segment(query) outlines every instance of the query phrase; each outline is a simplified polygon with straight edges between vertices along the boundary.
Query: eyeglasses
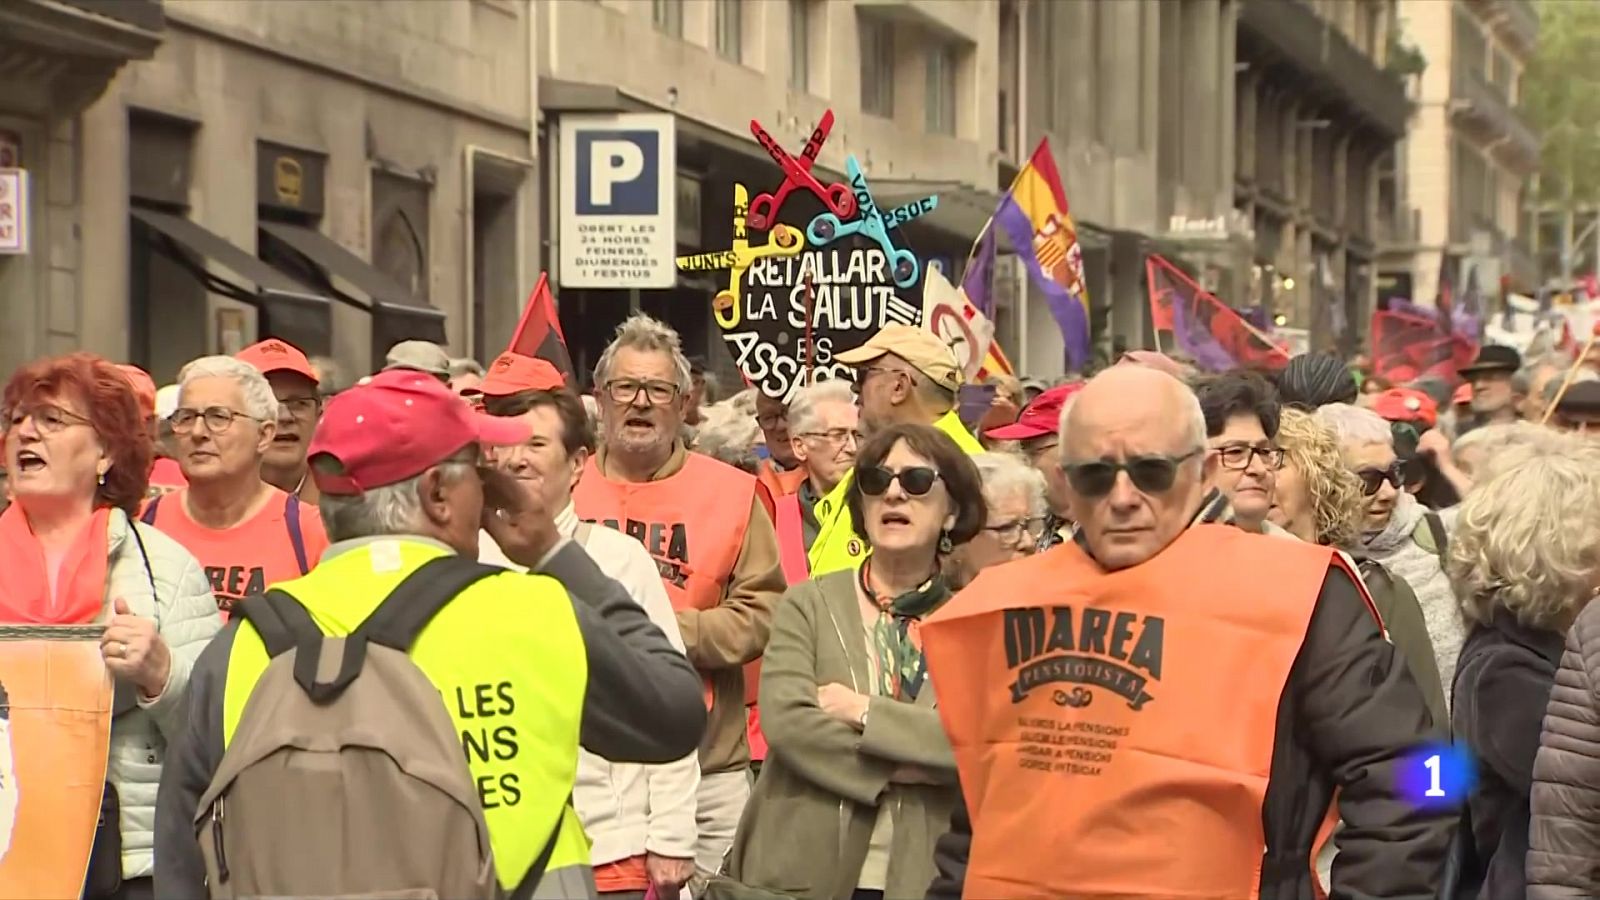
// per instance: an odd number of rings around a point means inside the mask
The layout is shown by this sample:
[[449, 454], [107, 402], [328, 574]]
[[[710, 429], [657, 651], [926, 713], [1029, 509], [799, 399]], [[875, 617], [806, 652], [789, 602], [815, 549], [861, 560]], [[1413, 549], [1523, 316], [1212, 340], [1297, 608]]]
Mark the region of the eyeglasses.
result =
[[1277, 470], [1283, 467], [1285, 456], [1285, 449], [1273, 447], [1261, 447], [1242, 444], [1230, 444], [1215, 449], [1223, 468], [1231, 470], [1247, 470], [1254, 459], [1259, 457], [1268, 470]]
[[813, 440], [822, 441], [830, 445], [841, 446], [848, 442], [858, 445], [864, 440], [864, 434], [856, 430], [837, 428], [821, 432], [808, 432], [800, 434], [800, 437]]
[[650, 405], [663, 405], [669, 403], [677, 397], [679, 390], [677, 385], [668, 381], [652, 380], [618, 379], [606, 382], [604, 386], [609, 397], [615, 403], [629, 405], [633, 404], [642, 392]]
[[1363, 494], [1367, 496], [1375, 495], [1380, 489], [1382, 484], [1386, 481], [1394, 488], [1399, 489], [1404, 482], [1404, 471], [1403, 464], [1397, 460], [1386, 469], [1379, 469], [1371, 468], [1356, 470], [1354, 474], [1361, 480]]
[[55, 434], [72, 425], [90, 425], [90, 419], [51, 404], [41, 404], [33, 407], [22, 407], [4, 410], [2, 418], [7, 428], [19, 427], [24, 419], [32, 417], [39, 433], [45, 435]]
[[264, 420], [224, 407], [214, 406], [199, 410], [188, 408], [178, 408], [167, 421], [175, 434], [186, 434], [192, 432], [197, 421], [204, 420], [207, 431], [214, 435], [224, 433], [230, 429], [235, 419], [243, 419], [260, 422]]
[[862, 492], [868, 496], [880, 496], [887, 491], [891, 483], [897, 480], [906, 494], [912, 496], [922, 496], [927, 494], [941, 477], [934, 468], [921, 466], [911, 467], [894, 472], [880, 466], [858, 468], [856, 478]]
[[295, 418], [304, 419], [313, 418], [319, 412], [321, 405], [320, 397], [291, 397], [289, 398], [280, 398], [278, 401], [280, 408], [284, 409]]
[[1172, 488], [1180, 465], [1200, 454], [1202, 450], [1197, 448], [1179, 456], [1145, 455], [1131, 457], [1123, 461], [1105, 460], [1065, 464], [1062, 468], [1072, 489], [1081, 496], [1095, 498], [1106, 496], [1114, 487], [1119, 473], [1126, 472], [1136, 489], [1147, 494], [1164, 493]]
[[787, 411], [776, 413], [756, 416], [757, 424], [764, 430], [770, 430], [776, 428], [780, 422], [787, 422]]
[[983, 530], [994, 534], [1002, 543], [1013, 546], [1035, 542], [1045, 533], [1046, 517], [1030, 517], [1013, 520], [992, 526], [985, 526]]

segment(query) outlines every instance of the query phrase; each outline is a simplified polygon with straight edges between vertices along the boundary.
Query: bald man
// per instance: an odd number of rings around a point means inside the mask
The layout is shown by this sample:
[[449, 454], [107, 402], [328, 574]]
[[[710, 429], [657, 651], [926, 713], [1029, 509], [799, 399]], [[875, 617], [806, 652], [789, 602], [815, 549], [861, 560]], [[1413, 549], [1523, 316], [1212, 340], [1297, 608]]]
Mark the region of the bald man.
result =
[[921, 625], [927, 663], [971, 810], [958, 806], [934, 856], [939, 873], [928, 897], [1176, 896], [1310, 898], [1315, 839], [1336, 793], [1343, 821], [1332, 895], [1351, 898], [1433, 898], [1455, 817], [1447, 808], [1424, 809], [1396, 792], [1413, 750], [1438, 734], [1418, 687], [1388, 642], [1359, 580], [1330, 549], [1254, 534], [1213, 521], [1227, 505], [1205, 486], [1218, 464], [1198, 400], [1180, 381], [1154, 368], [1116, 365], [1093, 379], [1075, 398], [1060, 438], [1069, 509], [1080, 529], [1071, 543], [985, 572]]

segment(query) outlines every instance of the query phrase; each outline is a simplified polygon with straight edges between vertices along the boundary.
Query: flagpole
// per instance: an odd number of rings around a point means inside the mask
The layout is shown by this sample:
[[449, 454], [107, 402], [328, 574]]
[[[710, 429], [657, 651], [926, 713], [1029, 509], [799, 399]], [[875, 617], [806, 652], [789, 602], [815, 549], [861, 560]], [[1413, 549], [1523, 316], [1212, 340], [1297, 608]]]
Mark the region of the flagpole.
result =
[[1583, 361], [1594, 346], [1600, 333], [1591, 328], [1591, 334], [1572, 365], [1568, 370], [1557, 393], [1545, 410], [1540, 422], [1541, 426], [1548, 423], [1559, 403], [1575, 380], [1583, 365]]

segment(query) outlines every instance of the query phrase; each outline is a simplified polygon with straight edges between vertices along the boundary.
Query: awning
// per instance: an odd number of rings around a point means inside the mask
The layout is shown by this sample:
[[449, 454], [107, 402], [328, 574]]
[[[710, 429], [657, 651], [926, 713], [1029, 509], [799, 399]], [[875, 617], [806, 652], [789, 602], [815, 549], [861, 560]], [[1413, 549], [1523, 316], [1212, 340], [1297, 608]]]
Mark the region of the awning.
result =
[[[284, 274], [223, 237], [190, 220], [177, 215], [133, 206], [130, 215], [152, 242], [152, 247], [193, 274], [209, 291], [257, 308], [259, 337], [277, 337], [313, 355], [328, 353], [332, 326], [330, 298]], [[197, 260], [203, 260], [225, 269], [238, 279], [256, 285], [253, 291], [214, 274]]]
[[[329, 285], [340, 299], [369, 311], [373, 315], [372, 333], [374, 353], [380, 357], [395, 343], [412, 338], [442, 344], [446, 343], [445, 315], [382, 272], [320, 232], [301, 226], [262, 220], [259, 227], [269, 239], [276, 240], [311, 263], [329, 279]], [[356, 293], [340, 290], [332, 283], [335, 278], [349, 285]]]
[[967, 241], [975, 241], [999, 205], [1000, 195], [962, 183], [914, 180], [868, 179], [875, 201], [880, 209], [889, 210], [936, 194], [939, 205], [930, 213], [917, 219], [915, 223], [943, 231]]

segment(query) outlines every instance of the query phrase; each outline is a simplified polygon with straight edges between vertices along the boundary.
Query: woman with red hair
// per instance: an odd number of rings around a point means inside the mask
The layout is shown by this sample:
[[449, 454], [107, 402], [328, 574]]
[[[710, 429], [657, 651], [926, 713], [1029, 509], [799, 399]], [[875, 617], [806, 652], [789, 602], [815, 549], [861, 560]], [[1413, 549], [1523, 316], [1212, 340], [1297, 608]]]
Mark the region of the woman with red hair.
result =
[[13, 374], [0, 399], [0, 418], [12, 505], [0, 513], [0, 625], [104, 624], [100, 651], [116, 685], [107, 776], [121, 810], [113, 833], [97, 835], [96, 843], [114, 837], [120, 846], [120, 871], [90, 871], [88, 885], [99, 886], [98, 896], [151, 897], [153, 812], [166, 748], [183, 724], [183, 697], [193, 662], [221, 625], [209, 584], [199, 564], [182, 546], [154, 529], [131, 520], [146, 492], [152, 447], [134, 387], [116, 366], [93, 354], [77, 353], [30, 364]]

